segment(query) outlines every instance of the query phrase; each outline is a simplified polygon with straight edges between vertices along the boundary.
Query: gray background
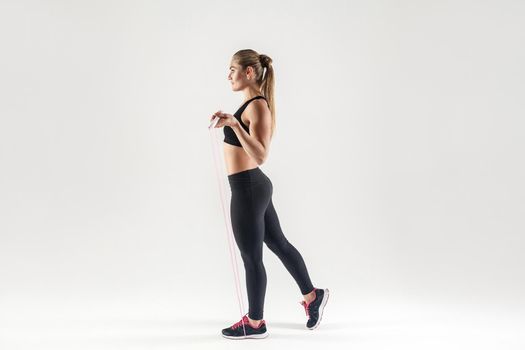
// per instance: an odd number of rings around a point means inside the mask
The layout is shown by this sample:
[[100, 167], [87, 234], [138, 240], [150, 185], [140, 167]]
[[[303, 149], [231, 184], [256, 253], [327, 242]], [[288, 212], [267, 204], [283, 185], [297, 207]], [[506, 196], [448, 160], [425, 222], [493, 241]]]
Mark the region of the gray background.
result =
[[[273, 58], [276, 77], [277, 128], [267, 162], [260, 167], [274, 183], [274, 202], [285, 234], [303, 255], [315, 286], [333, 291], [320, 332], [333, 332], [330, 338], [317, 338], [317, 346], [330, 339], [367, 348], [388, 344], [392, 348], [477, 345], [506, 344], [508, 348], [524, 345], [515, 331], [525, 323], [524, 233], [525, 229], [523, 140], [525, 103], [524, 2], [512, 1], [13, 1], [0, 2], [0, 343], [8, 346], [36, 345], [53, 348], [83, 339], [86, 348], [198, 346], [222, 341], [217, 332], [240, 318], [225, 226], [207, 127], [210, 114], [220, 109], [232, 114], [245, 97], [232, 91], [226, 77], [231, 56], [239, 49], [252, 48]], [[265, 315], [275, 341], [286, 342], [306, 322], [299, 289], [276, 257], [265, 247], [264, 255], [268, 279]], [[398, 327], [404, 315], [412, 315], [405, 332], [422, 336], [408, 341], [401, 329], [377, 328], [377, 323]], [[423, 332], [462, 318], [469, 319], [444, 333]], [[169, 333], [157, 337], [140, 333], [146, 326]], [[74, 322], [88, 322], [100, 332], [85, 333], [86, 324], [74, 328]], [[382, 338], [363, 331], [372, 329], [384, 332]], [[108, 340], [106, 330], [123, 336]], [[451, 331], [460, 329], [455, 341], [450, 341]], [[221, 147], [221, 130], [217, 130], [217, 147]], [[489, 322], [472, 328], [472, 320]], [[503, 325], [496, 335], [492, 322]], [[136, 329], [125, 320], [140, 322]]]

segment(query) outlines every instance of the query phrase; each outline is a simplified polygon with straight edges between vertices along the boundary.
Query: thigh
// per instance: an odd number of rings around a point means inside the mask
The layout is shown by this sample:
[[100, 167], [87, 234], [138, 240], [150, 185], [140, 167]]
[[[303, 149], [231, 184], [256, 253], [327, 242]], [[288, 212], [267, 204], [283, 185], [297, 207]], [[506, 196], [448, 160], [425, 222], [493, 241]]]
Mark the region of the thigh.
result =
[[253, 194], [251, 188], [240, 190], [232, 192], [231, 202], [230, 206], [231, 222], [235, 240], [243, 256], [246, 255], [257, 259], [262, 257], [262, 247], [265, 233], [264, 222], [264, 211], [257, 210], [258, 204], [254, 202]]
[[270, 201], [265, 213], [264, 217], [265, 225], [265, 236], [264, 241], [269, 248], [277, 247], [281, 247], [285, 246], [288, 242], [281, 228], [280, 222], [275, 208], [272, 200], [270, 197]]

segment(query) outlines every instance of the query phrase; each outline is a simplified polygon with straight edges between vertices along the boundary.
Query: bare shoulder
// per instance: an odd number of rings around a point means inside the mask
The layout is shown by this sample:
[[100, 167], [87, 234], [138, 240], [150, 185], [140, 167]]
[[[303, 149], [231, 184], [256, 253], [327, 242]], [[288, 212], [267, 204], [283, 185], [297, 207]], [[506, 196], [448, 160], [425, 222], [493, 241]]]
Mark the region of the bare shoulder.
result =
[[261, 98], [253, 101], [246, 107], [245, 111], [247, 119], [250, 123], [253, 122], [262, 122], [266, 119], [271, 118], [271, 113], [266, 100]]

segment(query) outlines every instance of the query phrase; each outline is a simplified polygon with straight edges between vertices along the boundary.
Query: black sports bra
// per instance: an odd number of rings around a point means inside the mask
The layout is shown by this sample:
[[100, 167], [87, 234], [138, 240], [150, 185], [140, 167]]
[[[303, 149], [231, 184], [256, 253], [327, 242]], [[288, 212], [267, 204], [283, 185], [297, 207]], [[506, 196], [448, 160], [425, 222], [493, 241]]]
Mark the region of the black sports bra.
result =
[[[235, 146], [242, 147], [240, 142], [237, 137], [237, 136], [232, 128], [228, 126], [224, 126], [223, 131], [224, 129], [224, 142]], [[265, 96], [255, 96], [247, 101], [234, 113], [234, 117], [239, 121], [241, 126], [249, 133], [249, 127], [242, 122], [241, 115], [250, 102], [256, 99], [262, 98], [266, 100]]]

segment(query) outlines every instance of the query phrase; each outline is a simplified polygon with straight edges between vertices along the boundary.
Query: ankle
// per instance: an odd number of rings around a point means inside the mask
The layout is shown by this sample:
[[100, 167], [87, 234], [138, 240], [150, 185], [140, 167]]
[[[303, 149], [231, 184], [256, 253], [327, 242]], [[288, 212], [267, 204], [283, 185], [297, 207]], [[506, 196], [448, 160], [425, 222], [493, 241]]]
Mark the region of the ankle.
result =
[[248, 317], [248, 318], [250, 325], [255, 326], [253, 327], [258, 327], [262, 321], [263, 320], [253, 320]]
[[309, 303], [314, 300], [315, 300], [316, 294], [315, 295], [315, 290], [316, 289], [312, 290], [313, 291], [305, 295], [303, 295], [303, 296], [306, 302]]

